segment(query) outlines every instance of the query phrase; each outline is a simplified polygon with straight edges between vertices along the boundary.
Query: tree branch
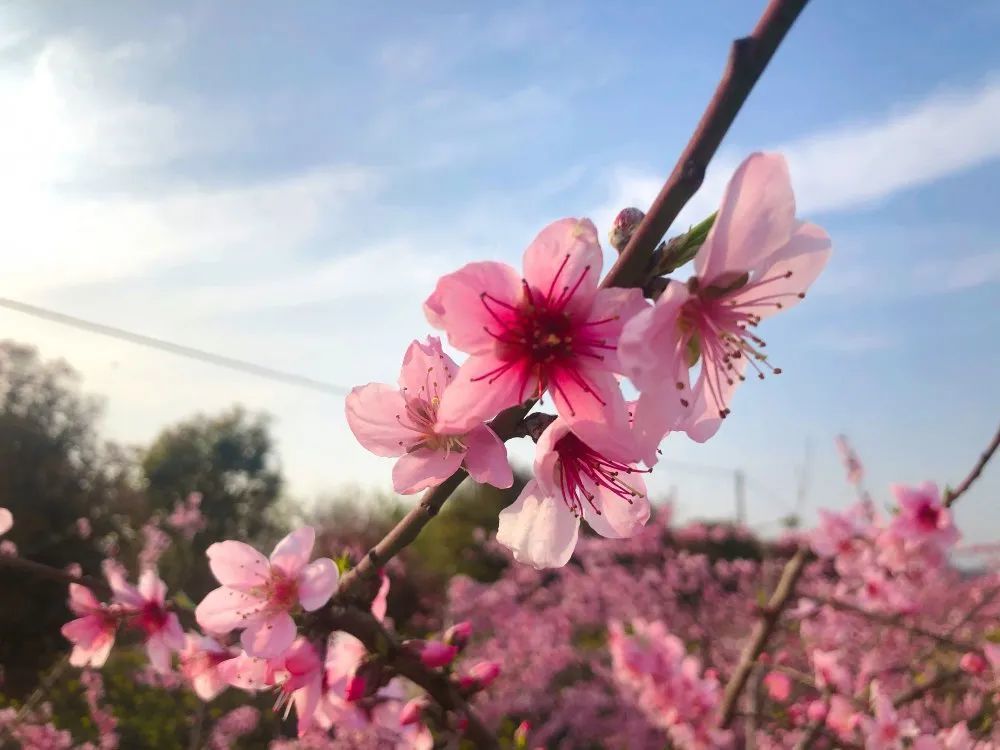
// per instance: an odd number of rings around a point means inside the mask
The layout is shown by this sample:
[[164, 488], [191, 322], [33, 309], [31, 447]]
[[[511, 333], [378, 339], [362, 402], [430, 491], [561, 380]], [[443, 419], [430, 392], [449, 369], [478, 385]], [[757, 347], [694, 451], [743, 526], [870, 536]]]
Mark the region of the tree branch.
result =
[[956, 489], [946, 491], [944, 499], [944, 506], [949, 507], [963, 495], [979, 477], [987, 464], [1000, 446], [1000, 428], [999, 428], [985, 451], [981, 456], [969, 474], [960, 484]]
[[723, 728], [727, 728], [735, 716], [737, 702], [758, 659], [765, 648], [768, 640], [776, 627], [782, 612], [790, 599], [809, 559], [808, 551], [803, 547], [785, 565], [780, 579], [773, 593], [763, 611], [742, 653], [738, 664], [725, 688], [720, 714], [719, 725]]
[[701, 185], [709, 163], [756, 83], [792, 25], [806, 4], [807, 0], [771, 0], [750, 36], [735, 41], [732, 45], [726, 70], [695, 131], [677, 162], [671, 174], [605, 280], [608, 286], [643, 286], [652, 253], [682, 209]]
[[104, 597], [110, 597], [112, 593], [110, 587], [106, 582], [88, 575], [75, 576], [61, 569], [16, 556], [0, 555], [0, 567], [28, 573], [36, 577], [65, 584], [76, 583], [83, 586]]

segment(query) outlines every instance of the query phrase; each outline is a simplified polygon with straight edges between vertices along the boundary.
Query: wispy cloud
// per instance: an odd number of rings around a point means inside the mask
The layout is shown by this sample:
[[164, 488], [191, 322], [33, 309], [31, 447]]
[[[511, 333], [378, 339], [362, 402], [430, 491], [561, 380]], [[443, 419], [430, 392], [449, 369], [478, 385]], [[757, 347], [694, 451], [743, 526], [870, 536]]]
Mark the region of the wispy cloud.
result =
[[[769, 146], [755, 144], [746, 150], [760, 148], [783, 152], [788, 159], [800, 211], [803, 215], [856, 209], [1000, 157], [1000, 78], [994, 76], [972, 89], [939, 91], [917, 103], [878, 119], [852, 123], [784, 143]], [[594, 213], [607, 227], [617, 210], [627, 205], [647, 206], [662, 184], [663, 176], [635, 168], [617, 168], [612, 175], [613, 186], [609, 200]], [[727, 149], [713, 162], [702, 188], [682, 214], [678, 225], [693, 222], [715, 209], [728, 178], [743, 155]]]

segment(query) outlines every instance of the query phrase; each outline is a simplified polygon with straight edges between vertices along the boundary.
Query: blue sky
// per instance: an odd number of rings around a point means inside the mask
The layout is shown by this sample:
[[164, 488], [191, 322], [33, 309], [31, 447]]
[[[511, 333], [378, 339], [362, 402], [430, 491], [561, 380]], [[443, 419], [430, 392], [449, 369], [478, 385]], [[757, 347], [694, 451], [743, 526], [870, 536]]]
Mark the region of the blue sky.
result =
[[[406, 342], [429, 332], [419, 306], [439, 275], [473, 259], [498, 258], [516, 264], [525, 244], [547, 221], [567, 215], [591, 215], [603, 231], [619, 207], [648, 204], [690, 133], [721, 73], [729, 40], [750, 30], [763, 3], [733, 0], [704, 3], [426, 3], [379, 13], [368, 3], [7, 3], [0, 12], [0, 102], [7, 126], [0, 140], [0, 229], [6, 262], [0, 295], [348, 386], [395, 379]], [[740, 390], [724, 429], [707, 446], [670, 438], [652, 484], [662, 495], [674, 490], [682, 516], [724, 516], [732, 511], [732, 469], [747, 472], [750, 521], [762, 525], [795, 508], [801, 483], [806, 514], [849, 501], [831, 441], [838, 432], [850, 434], [869, 467], [868, 485], [883, 499], [889, 481], [959, 481], [996, 427], [1000, 373], [995, 327], [1000, 317], [1000, 215], [995, 206], [1000, 173], [1000, 14], [994, 2], [853, 1], [809, 6], [730, 131], [703, 189], [681, 219], [692, 223], [712, 211], [730, 171], [753, 149], [778, 149], [789, 157], [801, 215], [823, 224], [834, 238], [835, 257], [805, 304], [767, 324], [766, 339], [784, 375]], [[2, 336], [36, 343], [47, 356], [64, 356], [82, 372], [84, 387], [107, 397], [106, 434], [143, 443], [172, 420], [239, 402], [274, 414], [281, 455], [293, 492], [307, 500], [344, 482], [388, 487], [390, 462], [369, 456], [352, 441], [338, 399], [182, 360], [0, 310]], [[1000, 537], [1000, 472], [994, 468], [962, 503], [958, 515], [970, 541]], [[529, 458], [530, 446], [515, 446], [515, 457]]]

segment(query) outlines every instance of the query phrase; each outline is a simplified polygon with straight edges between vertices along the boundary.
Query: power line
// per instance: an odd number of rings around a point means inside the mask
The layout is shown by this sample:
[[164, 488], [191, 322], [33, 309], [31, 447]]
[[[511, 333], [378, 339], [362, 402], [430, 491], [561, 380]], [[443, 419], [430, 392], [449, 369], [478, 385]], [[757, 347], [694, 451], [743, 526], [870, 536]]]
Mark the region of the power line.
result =
[[6, 298], [0, 297], [0, 306], [5, 308], [60, 324], [72, 327], [195, 360], [276, 381], [340, 396], [346, 395], [350, 389], [308, 377], [229, 357], [110, 326], [85, 320], [72, 316]]

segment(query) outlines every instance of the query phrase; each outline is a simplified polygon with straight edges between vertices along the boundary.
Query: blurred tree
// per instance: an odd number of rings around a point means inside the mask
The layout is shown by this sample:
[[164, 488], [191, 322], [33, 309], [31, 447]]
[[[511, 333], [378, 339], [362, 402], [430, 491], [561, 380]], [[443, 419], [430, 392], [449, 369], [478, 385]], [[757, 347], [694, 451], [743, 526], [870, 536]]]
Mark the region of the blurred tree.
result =
[[[5, 538], [15, 543], [21, 555], [61, 569], [74, 561], [90, 572], [98, 572], [101, 559], [100, 543], [112, 541], [120, 514], [131, 514], [142, 505], [133, 456], [126, 450], [99, 442], [95, 427], [101, 411], [99, 402], [80, 394], [76, 374], [64, 361], [43, 362], [33, 347], [8, 341], [0, 342], [0, 505], [11, 509], [16, 525]], [[3, 691], [16, 695], [32, 688], [39, 670], [65, 652], [66, 644], [58, 630], [68, 618], [65, 586], [15, 575], [0, 568], [0, 665], [3, 669]], [[93, 533], [82, 536], [77, 530], [78, 518], [87, 518]]]
[[142, 468], [146, 477], [148, 502], [152, 513], [166, 514], [193, 490], [202, 493], [201, 510], [207, 525], [187, 544], [177, 540], [161, 563], [165, 578], [175, 585], [182, 582], [188, 595], [198, 599], [215, 585], [203, 557], [204, 550], [211, 542], [236, 538], [266, 548], [280, 531], [273, 508], [281, 492], [283, 479], [277, 464], [268, 416], [251, 415], [238, 406], [218, 416], [199, 415], [164, 430], [154, 441], [142, 459]]

